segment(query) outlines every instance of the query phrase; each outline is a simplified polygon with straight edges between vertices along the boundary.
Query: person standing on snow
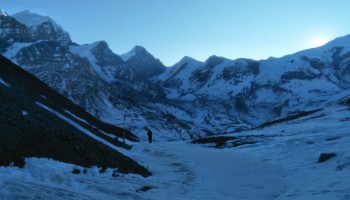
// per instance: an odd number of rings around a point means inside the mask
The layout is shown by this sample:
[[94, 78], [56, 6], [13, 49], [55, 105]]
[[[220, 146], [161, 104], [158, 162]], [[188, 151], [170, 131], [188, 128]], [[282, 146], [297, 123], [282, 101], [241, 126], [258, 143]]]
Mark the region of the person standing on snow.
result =
[[152, 132], [149, 128], [147, 134], [149, 142], [150, 143], [152, 143]]

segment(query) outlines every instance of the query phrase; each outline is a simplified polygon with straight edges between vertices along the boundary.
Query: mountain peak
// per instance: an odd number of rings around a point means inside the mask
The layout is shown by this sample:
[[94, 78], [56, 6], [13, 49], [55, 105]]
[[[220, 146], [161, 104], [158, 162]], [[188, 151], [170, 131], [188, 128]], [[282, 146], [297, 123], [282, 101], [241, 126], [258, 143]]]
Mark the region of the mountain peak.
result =
[[147, 51], [144, 47], [137, 45], [136, 46], [135, 45], [131, 51], [133, 51], [137, 53], [147, 52]]
[[201, 62], [193, 58], [188, 56], [184, 56], [179, 62], [194, 62], [192, 61], [197, 62]]
[[50, 22], [55, 28], [56, 29], [62, 29], [58, 24], [49, 17], [48, 16], [44, 16], [34, 13], [33, 13], [28, 10], [23, 10], [25, 11], [22, 11], [11, 16], [16, 19], [16, 20], [30, 28], [33, 27], [35, 27], [44, 23], [45, 22]]
[[131, 58], [138, 55], [145, 55], [149, 54], [147, 50], [144, 47], [137, 45], [133, 47], [130, 51], [126, 53], [121, 55], [121, 57], [124, 61], [128, 61]]
[[105, 48], [109, 49], [108, 43], [106, 41], [103, 40], [95, 42], [90, 45], [92, 48]]
[[0, 10], [0, 15], [3, 16], [8, 16], [7, 12], [5, 12], [1, 7]]
[[202, 64], [202, 62], [197, 60], [193, 58], [188, 56], [184, 56], [180, 61], [173, 65], [173, 66], [177, 66], [180, 65], [180, 66], [187, 63], [187, 64], [191, 64], [195, 63], [199, 65], [200, 64]]
[[226, 58], [217, 56], [215, 55], [210, 56], [206, 61], [205, 61], [208, 66], [212, 66], [212, 67], [217, 65], [220, 64], [226, 60]]

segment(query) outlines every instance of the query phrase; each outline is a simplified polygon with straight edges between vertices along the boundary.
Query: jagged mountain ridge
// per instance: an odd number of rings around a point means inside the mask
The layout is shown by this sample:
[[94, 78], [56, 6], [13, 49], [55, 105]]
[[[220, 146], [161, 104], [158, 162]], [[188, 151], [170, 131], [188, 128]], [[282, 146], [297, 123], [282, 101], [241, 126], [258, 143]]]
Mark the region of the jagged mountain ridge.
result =
[[[77, 104], [83, 107], [93, 115], [112, 123], [122, 125], [123, 123], [123, 110], [132, 108], [134, 113], [140, 115], [144, 109], [142, 105], [134, 103], [135, 101], [144, 102], [148, 102], [153, 98], [164, 95], [161, 88], [154, 84], [145, 77], [134, 67], [138, 66], [134, 62], [132, 65], [124, 61], [110, 50], [106, 42], [98, 42], [86, 45], [78, 45], [71, 42], [68, 45], [65, 39], [62, 43], [55, 40], [51, 40], [47, 38], [35, 41], [33, 32], [42, 25], [31, 26], [29, 27], [19, 22], [14, 17], [2, 15], [1, 18], [1, 29], [6, 30], [0, 39], [2, 44], [0, 48], [4, 55], [28, 71], [32, 73], [58, 91], [68, 97]], [[27, 33], [25, 38], [22, 33], [17, 37], [10, 37], [21, 31]], [[58, 28], [49, 30], [53, 35], [57, 35], [54, 31], [62, 31], [62, 29]], [[46, 18], [45, 24], [53, 23], [50, 18]], [[29, 19], [32, 14], [27, 12], [23, 12], [28, 14]], [[154, 115], [152, 112], [147, 115]], [[154, 60], [159, 64], [158, 60]]]
[[160, 82], [164, 87], [171, 89], [167, 96], [172, 99], [193, 100], [200, 96], [206, 96], [210, 99], [225, 99], [231, 102], [231, 106], [240, 112], [246, 113], [246, 119], [256, 125], [265, 120], [283, 116], [306, 109], [322, 107], [326, 103], [336, 100], [335, 95], [349, 89], [349, 78], [350, 35], [335, 40], [322, 47], [303, 51], [280, 58], [271, 58], [267, 60], [257, 61], [246, 59], [241, 59], [231, 60], [214, 56], [210, 57], [204, 64], [190, 59], [183, 60], [171, 68], [165, 73], [159, 76]]
[[[212, 55], [206, 62], [200, 62], [187, 56], [172, 67], [166, 68], [156, 59], [142, 47], [136, 46], [128, 53], [120, 56], [113, 53], [105, 42], [98, 42], [87, 45], [79, 45], [71, 43], [67, 46], [65, 42], [50, 40], [32, 41], [26, 38], [13, 39], [11, 44], [5, 36], [0, 38], [6, 45], [0, 45], [4, 55], [13, 60], [88, 111], [103, 120], [111, 123], [123, 125], [123, 115], [127, 114], [126, 120], [127, 128], [144, 137], [144, 126], [152, 127], [158, 138], [184, 138], [198, 137], [209, 134], [216, 134], [236, 131], [256, 126], [266, 121], [302, 111], [318, 108], [333, 101], [349, 89], [349, 53], [350, 35], [340, 38], [322, 47], [300, 52], [280, 58], [271, 58], [267, 60], [259, 61], [248, 59], [240, 59], [232, 60]], [[13, 26], [6, 24], [8, 32], [17, 32], [21, 26], [23, 32], [27, 31], [22, 24], [13, 22]], [[6, 21], [14, 20], [9, 16], [2, 16], [1, 24]]]

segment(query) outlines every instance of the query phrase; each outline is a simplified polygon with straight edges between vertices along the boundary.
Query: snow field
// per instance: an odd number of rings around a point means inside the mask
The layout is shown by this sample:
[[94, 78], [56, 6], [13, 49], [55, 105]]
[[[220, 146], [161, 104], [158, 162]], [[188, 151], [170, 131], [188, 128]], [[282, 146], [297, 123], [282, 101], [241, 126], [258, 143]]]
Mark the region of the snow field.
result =
[[[31, 199], [243, 199], [270, 199], [279, 195], [285, 190], [285, 184], [280, 176], [281, 169], [243, 154], [238, 154], [228, 150], [218, 150], [189, 145], [184, 142], [175, 142], [173, 143], [160, 143], [154, 144], [142, 143], [136, 146], [132, 156], [150, 169], [154, 173], [152, 177], [146, 178], [136, 175], [128, 175], [118, 174], [117, 177], [112, 177], [113, 170], [109, 170], [105, 173], [99, 173], [99, 169], [93, 168], [87, 169], [87, 174], [72, 174], [73, 169], [84, 170], [80, 167], [47, 159], [32, 158], [27, 160], [24, 169], [12, 167], [1, 167], [0, 171], [2, 178], [0, 182], [0, 199], [16, 199], [20, 198]], [[149, 191], [142, 191], [142, 188], [149, 188]]]
[[[246, 153], [260, 159], [279, 166], [284, 170], [283, 177], [287, 184], [286, 192], [277, 199], [350, 199], [350, 152], [348, 146], [350, 142], [350, 124], [347, 122], [350, 118], [350, 114], [347, 107], [338, 107], [336, 106], [293, 121], [259, 130], [252, 131], [245, 133], [241, 133], [242, 135], [249, 134], [256, 134], [275, 135], [277, 136], [253, 145], [242, 146], [236, 149], [237, 152]], [[321, 153], [336, 153], [337, 156], [323, 163], [317, 163]]]

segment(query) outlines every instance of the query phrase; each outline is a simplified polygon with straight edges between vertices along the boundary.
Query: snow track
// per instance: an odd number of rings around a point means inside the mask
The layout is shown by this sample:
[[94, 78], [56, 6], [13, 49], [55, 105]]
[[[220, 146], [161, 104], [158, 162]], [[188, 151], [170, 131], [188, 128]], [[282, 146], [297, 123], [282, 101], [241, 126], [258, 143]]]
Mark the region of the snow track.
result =
[[97, 168], [88, 169], [87, 174], [71, 174], [72, 169], [78, 167], [73, 165], [61, 163], [52, 160], [32, 158], [26, 160], [26, 165], [24, 169], [20, 169], [13, 167], [0, 167], [1, 176], [0, 183], [0, 199], [109, 199], [209, 199], [271, 199], [278, 196], [285, 191], [285, 185], [282, 179], [282, 171], [276, 167], [240, 153], [235, 153], [231, 150], [219, 150], [200, 147], [183, 142], [155, 143], [149, 144], [144, 142], [135, 145], [132, 151], [124, 151], [131, 157], [138, 161], [152, 172], [153, 176], [146, 178], [131, 174], [125, 175], [119, 174], [115, 177], [111, 176], [113, 171], [108, 169], [106, 173], [100, 174]]
[[241, 153], [235, 153], [231, 150], [221, 150], [205, 148], [188, 144], [181, 142], [170, 143], [144, 144], [140, 147], [149, 155], [138, 159], [143, 161], [141, 163], [149, 168], [153, 174], [151, 180], [153, 189], [145, 193], [145, 197], [152, 199], [163, 199], [171, 197], [170, 199], [273, 199], [285, 192], [286, 188], [283, 178], [283, 171], [276, 166], [261, 161], [257, 159]]

